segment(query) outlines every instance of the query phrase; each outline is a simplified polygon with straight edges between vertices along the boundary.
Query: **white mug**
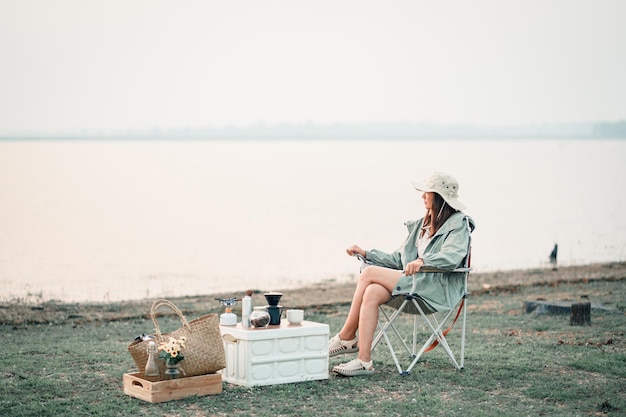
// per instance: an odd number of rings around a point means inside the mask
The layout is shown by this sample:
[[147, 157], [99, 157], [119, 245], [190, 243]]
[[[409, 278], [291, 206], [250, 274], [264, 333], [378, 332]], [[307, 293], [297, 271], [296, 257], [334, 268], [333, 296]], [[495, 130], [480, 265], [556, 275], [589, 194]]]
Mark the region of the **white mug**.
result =
[[290, 324], [299, 324], [303, 321], [304, 317], [304, 310], [300, 309], [288, 309], [286, 315], [287, 313], [287, 319]]

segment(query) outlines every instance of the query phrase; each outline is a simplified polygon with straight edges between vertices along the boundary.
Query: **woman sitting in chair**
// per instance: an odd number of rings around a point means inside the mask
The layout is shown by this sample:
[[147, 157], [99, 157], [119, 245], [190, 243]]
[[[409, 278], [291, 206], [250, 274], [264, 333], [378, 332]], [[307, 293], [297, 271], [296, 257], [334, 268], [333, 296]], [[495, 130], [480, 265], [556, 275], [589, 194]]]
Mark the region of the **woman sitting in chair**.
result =
[[465, 220], [470, 222], [470, 230], [474, 230], [474, 221], [459, 211], [467, 207], [458, 199], [458, 181], [448, 174], [435, 172], [422, 183], [412, 183], [416, 190], [424, 192], [422, 198], [427, 213], [421, 220], [407, 222], [408, 236], [399, 249], [392, 253], [386, 253], [377, 249], [366, 251], [355, 244], [346, 250], [350, 256], [361, 255], [370, 266], [362, 270], [353, 297], [348, 317], [340, 332], [329, 341], [329, 356], [358, 352], [358, 358], [334, 367], [332, 371], [344, 376], [369, 375], [374, 372], [371, 357], [371, 347], [378, 320], [378, 307], [388, 302], [393, 296], [410, 292], [415, 279], [415, 292], [437, 311], [451, 310], [464, 295], [464, 274], [419, 272], [423, 265], [449, 270], [459, 267], [467, 255], [470, 234]]

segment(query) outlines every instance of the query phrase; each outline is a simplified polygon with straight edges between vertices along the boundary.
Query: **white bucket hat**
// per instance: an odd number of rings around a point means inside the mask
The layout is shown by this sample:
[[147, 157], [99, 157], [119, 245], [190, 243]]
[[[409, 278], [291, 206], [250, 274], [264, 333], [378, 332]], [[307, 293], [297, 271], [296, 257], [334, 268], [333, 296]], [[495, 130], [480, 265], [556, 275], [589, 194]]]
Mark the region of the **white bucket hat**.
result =
[[448, 174], [440, 172], [433, 172], [427, 179], [422, 182], [411, 182], [415, 189], [424, 192], [436, 192], [443, 198], [448, 205], [457, 210], [462, 210], [468, 207], [458, 199], [458, 191], [459, 187], [458, 182], [455, 178]]

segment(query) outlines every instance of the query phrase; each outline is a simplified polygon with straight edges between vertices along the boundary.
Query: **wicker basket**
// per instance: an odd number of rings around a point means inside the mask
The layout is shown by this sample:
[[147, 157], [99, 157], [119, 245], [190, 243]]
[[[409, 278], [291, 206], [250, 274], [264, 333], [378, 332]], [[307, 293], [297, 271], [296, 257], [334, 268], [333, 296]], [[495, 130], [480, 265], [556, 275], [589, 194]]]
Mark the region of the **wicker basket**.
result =
[[[181, 371], [183, 377], [189, 377], [214, 373], [225, 368], [225, 353], [219, 327], [219, 319], [217, 314], [208, 314], [188, 322], [180, 310], [170, 301], [163, 299], [154, 300], [150, 313], [156, 332], [155, 337], [157, 344], [172, 338], [179, 339], [183, 336], [187, 338], [184, 354], [185, 359], [179, 363], [178, 367]], [[173, 310], [180, 318], [182, 326], [174, 332], [162, 334], [156, 318], [156, 310], [161, 306], [166, 306]], [[136, 340], [129, 344], [128, 349], [141, 375], [145, 374], [145, 369], [148, 358], [147, 346], [150, 341], [144, 340]], [[164, 360], [158, 360], [160, 375], [163, 377], [166, 365]]]

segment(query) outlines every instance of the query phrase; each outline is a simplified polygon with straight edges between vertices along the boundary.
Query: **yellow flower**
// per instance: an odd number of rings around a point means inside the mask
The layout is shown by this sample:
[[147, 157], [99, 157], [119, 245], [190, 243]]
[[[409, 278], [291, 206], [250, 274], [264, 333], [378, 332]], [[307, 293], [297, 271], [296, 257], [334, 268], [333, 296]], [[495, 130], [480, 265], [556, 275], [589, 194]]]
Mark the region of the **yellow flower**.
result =
[[182, 349], [185, 348], [185, 344], [187, 340], [186, 336], [182, 336], [179, 340], [171, 337], [166, 338], [169, 339], [160, 343], [159, 348], [160, 351], [163, 351], [163, 354], [170, 359], [176, 358], [181, 360], [183, 358]]

